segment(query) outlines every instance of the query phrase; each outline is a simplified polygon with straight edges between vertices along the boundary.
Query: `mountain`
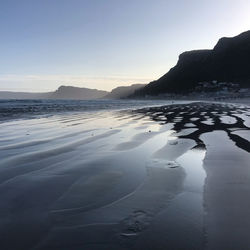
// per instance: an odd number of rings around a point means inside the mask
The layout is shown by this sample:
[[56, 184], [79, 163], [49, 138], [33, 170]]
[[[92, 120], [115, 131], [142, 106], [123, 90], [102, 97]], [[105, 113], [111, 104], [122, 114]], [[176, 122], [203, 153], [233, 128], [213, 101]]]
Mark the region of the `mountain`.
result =
[[60, 86], [57, 90], [53, 92], [41, 93], [18, 92], [0, 91], [0, 99], [76, 99], [86, 100], [102, 98], [108, 94], [110, 92], [93, 89], [86, 88], [82, 88], [67, 86]]
[[0, 91], [0, 99], [69, 99], [80, 100], [103, 99], [116, 99], [125, 98], [130, 95], [131, 95], [137, 90], [145, 86], [145, 84], [134, 84], [130, 86], [124, 86], [118, 87], [114, 89], [110, 92], [94, 89], [74, 87], [72, 86], [60, 86], [56, 91], [52, 92], [42, 93], [22, 92], [18, 92]]
[[86, 100], [103, 98], [104, 96], [108, 94], [108, 92], [95, 89], [83, 88], [68, 86], [60, 86], [50, 97], [50, 99], [77, 99]]
[[133, 94], [134, 94], [135, 91], [142, 88], [146, 86], [146, 84], [134, 84], [130, 86], [122, 86], [115, 88], [108, 94], [103, 98], [108, 99], [118, 99], [125, 98]]
[[143, 88], [136, 91], [134, 96], [157, 95], [167, 93], [175, 93], [179, 94], [191, 92], [197, 87], [199, 83], [212, 81], [223, 82], [232, 82], [237, 84], [241, 87], [246, 88], [250, 88], [250, 31], [247, 31], [235, 37], [229, 38], [225, 37], [220, 39], [216, 45], [212, 50], [197, 50], [185, 52], [180, 55], [177, 65], [159, 79], [150, 83]]
[[43, 93], [39, 93], [23, 92], [16, 92], [4, 91], [0, 91], [0, 99], [49, 99], [52, 93], [52, 92]]

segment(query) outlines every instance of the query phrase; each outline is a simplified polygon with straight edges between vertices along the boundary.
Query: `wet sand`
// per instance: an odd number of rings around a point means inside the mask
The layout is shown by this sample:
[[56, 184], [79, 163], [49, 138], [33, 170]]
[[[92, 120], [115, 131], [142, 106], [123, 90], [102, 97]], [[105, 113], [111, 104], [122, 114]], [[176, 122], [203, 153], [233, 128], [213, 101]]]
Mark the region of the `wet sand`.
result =
[[248, 233], [250, 229], [249, 196], [250, 198], [250, 147], [249, 138], [250, 106], [238, 104], [198, 103], [176, 104], [160, 107], [146, 108], [133, 111], [67, 114], [56, 115], [45, 118], [2, 122], [0, 126], [0, 249], [54, 249], [58, 250], [79, 249], [196, 249], [250, 249]]

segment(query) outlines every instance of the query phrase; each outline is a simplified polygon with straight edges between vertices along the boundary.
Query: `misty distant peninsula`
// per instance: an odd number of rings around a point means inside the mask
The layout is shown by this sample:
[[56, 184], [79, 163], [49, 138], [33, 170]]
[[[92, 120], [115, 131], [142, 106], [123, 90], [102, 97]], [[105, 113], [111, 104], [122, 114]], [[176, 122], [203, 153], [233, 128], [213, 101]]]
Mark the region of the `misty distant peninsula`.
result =
[[184, 52], [180, 55], [176, 66], [170, 69], [167, 73], [157, 80], [146, 84], [134, 84], [130, 86], [124, 86], [118, 87], [109, 92], [101, 90], [68, 86], [60, 86], [55, 92], [41, 93], [34, 93], [14, 92], [0, 91], [0, 99], [76, 99], [74, 100], [107, 99], [136, 98], [161, 97], [170, 97], [174, 95], [182, 95], [205, 96], [209, 93], [220, 96], [225, 95], [236, 96], [249, 94], [250, 82], [250, 31], [247, 31], [237, 36], [230, 38], [225, 37], [221, 38], [212, 50], [196, 50]]
[[82, 88], [70, 86], [60, 86], [55, 92], [40, 93], [18, 92], [0, 91], [0, 99], [60, 99], [81, 100], [104, 99], [117, 99], [126, 98], [131, 95], [137, 90], [145, 86], [145, 84], [134, 84], [130, 86], [121, 86], [114, 89], [110, 92], [105, 91], [101, 90], [86, 88]]

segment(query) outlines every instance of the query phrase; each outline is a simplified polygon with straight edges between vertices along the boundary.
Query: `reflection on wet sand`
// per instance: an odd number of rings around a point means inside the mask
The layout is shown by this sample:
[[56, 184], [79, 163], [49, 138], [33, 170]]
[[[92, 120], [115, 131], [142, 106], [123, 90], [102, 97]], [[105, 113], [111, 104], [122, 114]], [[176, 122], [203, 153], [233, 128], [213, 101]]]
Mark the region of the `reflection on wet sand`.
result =
[[[9, 121], [1, 124], [0, 169], [0, 245], [2, 249], [56, 249], [60, 250], [77, 249], [193, 249], [244, 249], [244, 245], [249, 245], [247, 234], [250, 228], [247, 198], [250, 194], [249, 155], [250, 148], [248, 135], [250, 107], [237, 105], [202, 103], [195, 103], [163, 106], [123, 112], [102, 112], [89, 116], [82, 114], [62, 115], [30, 120]], [[236, 214], [245, 217], [237, 219]]]
[[[179, 104], [175, 105], [171, 105], [160, 107], [147, 108], [134, 111], [145, 114], [145, 116], [149, 116], [153, 120], [158, 121], [162, 121], [163, 115], [166, 119], [165, 123], [169, 123], [174, 122], [174, 126], [173, 128], [177, 133], [185, 129], [186, 125], [192, 123], [197, 130], [187, 135], [180, 136], [180, 138], [189, 138], [193, 140], [197, 143], [197, 146], [201, 146], [204, 145], [200, 137], [203, 133], [211, 132], [217, 130], [221, 130], [226, 131], [231, 140], [235, 142], [237, 146], [249, 152], [250, 152], [250, 146], [249, 141], [235, 134], [231, 133], [231, 129], [249, 129], [249, 124], [250, 108], [247, 106], [228, 104], [204, 103], [196, 102], [198, 103], [192, 103], [188, 105]], [[195, 120], [194, 121], [193, 116], [196, 116]], [[178, 117], [178, 120], [175, 119]]]

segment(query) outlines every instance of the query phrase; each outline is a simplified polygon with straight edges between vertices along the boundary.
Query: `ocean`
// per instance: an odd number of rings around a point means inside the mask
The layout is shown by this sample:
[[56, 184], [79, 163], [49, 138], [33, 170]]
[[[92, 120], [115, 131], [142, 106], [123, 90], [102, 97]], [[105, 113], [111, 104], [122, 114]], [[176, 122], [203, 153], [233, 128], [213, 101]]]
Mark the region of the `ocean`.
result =
[[119, 110], [134, 109], [144, 107], [152, 106], [165, 105], [171, 103], [171, 101], [157, 100], [0, 100], [0, 120], [4, 120], [26, 118], [34, 118], [38, 116], [61, 114], [69, 113], [101, 111], [104, 110]]

